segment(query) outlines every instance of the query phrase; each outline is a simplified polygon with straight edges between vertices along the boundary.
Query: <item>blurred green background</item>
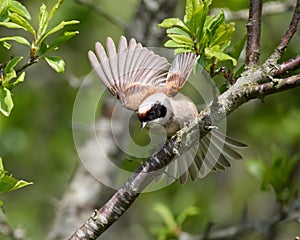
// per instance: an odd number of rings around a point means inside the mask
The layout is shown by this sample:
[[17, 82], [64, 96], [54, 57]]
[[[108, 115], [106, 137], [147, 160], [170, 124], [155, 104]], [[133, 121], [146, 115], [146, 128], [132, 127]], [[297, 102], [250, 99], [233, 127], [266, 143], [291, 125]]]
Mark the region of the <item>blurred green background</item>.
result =
[[[67, 0], [55, 17], [55, 21], [78, 19], [80, 24], [71, 28], [80, 30], [80, 34], [62, 46], [58, 53], [66, 62], [66, 72], [58, 75], [43, 62], [34, 65], [28, 69], [25, 82], [13, 90], [15, 106], [9, 119], [0, 114], [0, 155], [4, 160], [5, 168], [17, 178], [35, 182], [34, 185], [3, 195], [4, 210], [14, 228], [21, 225], [27, 229], [28, 235], [34, 239], [44, 239], [51, 227], [57, 203], [66, 189], [76, 166], [80, 161], [75, 148], [72, 135], [72, 109], [80, 81], [91, 71], [86, 52], [93, 48], [96, 41], [104, 41], [109, 35], [117, 40], [123, 32], [114, 25], [89, 9], [78, 4], [73, 0]], [[300, 153], [300, 103], [299, 99], [300, 89], [294, 89], [267, 97], [263, 100], [254, 100], [242, 106], [228, 117], [228, 134], [248, 144], [248, 149], [243, 151], [245, 160], [234, 163], [231, 169], [221, 172], [212, 173], [195, 183], [189, 183], [183, 187], [176, 184], [162, 190], [141, 195], [130, 210], [137, 212], [136, 221], [151, 239], [155, 237], [151, 233], [151, 229], [162, 224], [162, 220], [153, 209], [156, 202], [165, 203], [176, 216], [188, 206], [193, 205], [201, 209], [199, 215], [189, 218], [184, 225], [184, 230], [197, 234], [201, 233], [210, 220], [222, 227], [239, 222], [244, 208], [247, 204], [249, 211], [249, 217], [255, 219], [263, 219], [273, 214], [276, 203], [273, 193], [260, 191], [260, 182], [247, 171], [245, 162], [249, 159], [261, 159], [270, 160], [272, 156], [272, 148], [277, 147], [285, 155], [289, 157]], [[263, 16], [261, 60], [269, 56], [288, 26], [292, 12], [286, 12], [274, 15]], [[116, 16], [128, 25], [134, 16], [139, 0], [117, 0], [113, 1], [95, 0], [95, 2], [110, 14]], [[247, 8], [249, 4], [247, 0], [214, 0], [214, 7], [224, 7], [236, 10]], [[284, 226], [277, 239], [293, 239], [299, 232], [299, 225], [292, 223]], [[300, 36], [298, 32], [289, 46], [284, 58], [288, 58], [299, 54]], [[21, 1], [27, 8], [36, 22], [41, 0]], [[235, 41], [244, 36], [246, 21], [238, 20], [236, 24]], [[14, 45], [13, 54], [28, 54], [25, 47]], [[0, 63], [11, 55], [5, 48], [0, 48]], [[180, 0], [176, 12], [182, 17], [184, 10], [184, 1]], [[260, 235], [257, 233], [244, 239], [260, 239]], [[55, 1], [44, 1], [50, 8]], [[1, 28], [0, 35], [4, 36], [7, 32]], [[299, 176], [295, 188], [300, 188]], [[156, 44], [162, 46], [164, 42]]]

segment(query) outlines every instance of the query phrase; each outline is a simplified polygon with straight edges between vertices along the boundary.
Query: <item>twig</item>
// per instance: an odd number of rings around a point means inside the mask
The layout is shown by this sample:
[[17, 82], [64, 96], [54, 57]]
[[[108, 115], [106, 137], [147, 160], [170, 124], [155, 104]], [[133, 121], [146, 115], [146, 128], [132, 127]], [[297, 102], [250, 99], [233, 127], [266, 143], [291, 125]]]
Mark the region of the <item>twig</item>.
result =
[[268, 95], [290, 89], [300, 86], [300, 74], [296, 75], [294, 75], [283, 79], [276, 79], [270, 82], [263, 83], [259, 85], [254, 85], [250, 86], [246, 89], [245, 90], [247, 93], [247, 98], [253, 98], [251, 99], [258, 98], [262, 98]]
[[282, 39], [280, 43], [276, 49], [278, 51], [282, 54], [285, 51], [288, 44], [297, 30], [298, 25], [300, 18], [300, 0], [297, 0], [297, 3], [294, 12], [293, 16], [288, 29]]
[[279, 65], [278, 66], [276, 72], [274, 72], [275, 77], [276, 76], [280, 76], [290, 72], [296, 70], [300, 68], [300, 55], [297, 55], [297, 56], [284, 62]]
[[288, 215], [283, 219], [279, 216], [272, 216], [264, 220], [253, 221], [249, 220], [245, 222], [231, 226], [215, 230], [211, 230], [208, 236], [204, 234], [200, 236], [193, 236], [187, 233], [183, 232], [180, 237], [180, 239], [185, 239], [210, 240], [214, 240], [239, 239], [240, 235], [255, 230], [258, 232], [262, 232], [263, 234], [267, 234], [268, 230], [273, 226], [277, 224], [294, 221], [299, 221], [300, 217], [300, 211], [296, 209]]
[[38, 62], [39, 60], [38, 56], [33, 56], [35, 57], [30, 57], [27, 63], [23, 65], [23, 66], [16, 70], [17, 75], [18, 74], [22, 73], [25, 69]]
[[249, 18], [247, 26], [248, 35], [246, 51], [246, 60], [245, 58], [246, 69], [258, 64], [259, 60], [260, 50], [260, 41], [261, 23], [262, 5], [262, 1], [260, 0], [250, 0]]
[[266, 65], [270, 65], [274, 66], [282, 56], [286, 49], [288, 44], [294, 35], [297, 30], [300, 18], [300, 0], [297, 0], [296, 6], [289, 26], [288, 29], [282, 38], [279, 44], [275, 50], [266, 62]]
[[125, 31], [126, 27], [127, 27], [125, 23], [120, 19], [110, 14], [104, 9], [100, 7], [100, 6], [93, 3], [92, 1], [88, 0], [74, 0], [78, 3], [91, 9], [98, 14], [115, 25], [123, 31]]

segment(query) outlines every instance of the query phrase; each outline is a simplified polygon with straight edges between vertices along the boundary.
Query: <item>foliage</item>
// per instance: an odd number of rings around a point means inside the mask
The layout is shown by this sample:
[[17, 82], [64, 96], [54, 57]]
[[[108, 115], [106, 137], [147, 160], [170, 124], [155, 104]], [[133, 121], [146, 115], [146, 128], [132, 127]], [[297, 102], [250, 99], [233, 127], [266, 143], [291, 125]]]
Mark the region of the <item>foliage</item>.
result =
[[273, 189], [277, 201], [284, 204], [287, 203], [293, 199], [295, 194], [295, 190], [290, 186], [290, 181], [294, 171], [299, 161], [299, 156], [288, 157], [277, 148], [273, 148], [273, 153], [271, 161], [269, 164], [265, 161], [261, 160], [260, 161], [256, 160], [251, 160], [251, 159], [247, 161], [247, 168], [250, 173], [261, 181], [261, 189], [264, 191], [269, 191]]
[[201, 60], [205, 66], [217, 63], [219, 61], [231, 61], [234, 66], [237, 62], [236, 59], [224, 52], [231, 43], [232, 34], [234, 33], [235, 29], [234, 23], [225, 23], [224, 11], [222, 11], [215, 17], [208, 15], [210, 6], [213, 0], [186, 0], [186, 4], [185, 15], [183, 21], [177, 18], [168, 18], [158, 25], [160, 27], [167, 28], [167, 34], [170, 39], [165, 44], [166, 47], [175, 48], [175, 53], [188, 52], [194, 52], [201, 56]]
[[[10, 175], [7, 172], [4, 168], [2, 161], [2, 158], [0, 158], [0, 194], [18, 189], [26, 186], [32, 184], [32, 182], [27, 182], [23, 180], [18, 180], [14, 178]], [[1, 200], [0, 202], [0, 206], [2, 206], [3, 202]]]
[[200, 211], [199, 209], [193, 206], [190, 206], [185, 209], [176, 217], [175, 217], [170, 209], [165, 205], [161, 203], [157, 203], [154, 207], [154, 210], [160, 215], [164, 222], [165, 226], [159, 227], [155, 229], [153, 229], [153, 232], [157, 235], [157, 239], [162, 240], [168, 239], [168, 237], [178, 237], [182, 230], [182, 226], [186, 219], [192, 216], [198, 215]]
[[37, 30], [30, 24], [31, 16], [27, 9], [20, 2], [12, 0], [3, 0], [0, 4], [0, 26], [12, 29], [21, 29], [30, 33], [32, 39], [30, 40], [22, 36], [8, 36], [0, 38], [0, 43], [7, 49], [11, 49], [11, 44], [7, 42], [13, 41], [26, 46], [30, 49], [30, 54], [27, 63], [18, 69], [17, 66], [23, 58], [23, 56], [16, 56], [4, 63], [0, 64], [0, 111], [4, 116], [9, 116], [14, 105], [13, 102], [11, 91], [15, 86], [24, 81], [26, 68], [42, 59], [45, 59], [49, 66], [57, 72], [60, 73], [64, 72], [64, 68], [65, 64], [62, 58], [58, 56], [50, 56], [49, 54], [57, 49], [65, 42], [76, 35], [79, 31], [65, 31], [49, 43], [47, 43], [49, 36], [63, 29], [68, 25], [72, 25], [80, 22], [76, 20], [66, 21], [62, 21], [54, 27], [49, 28], [49, 24], [56, 12], [62, 4], [64, 0], [58, 0], [49, 12], [45, 4], [41, 4], [38, 20], [38, 25]]

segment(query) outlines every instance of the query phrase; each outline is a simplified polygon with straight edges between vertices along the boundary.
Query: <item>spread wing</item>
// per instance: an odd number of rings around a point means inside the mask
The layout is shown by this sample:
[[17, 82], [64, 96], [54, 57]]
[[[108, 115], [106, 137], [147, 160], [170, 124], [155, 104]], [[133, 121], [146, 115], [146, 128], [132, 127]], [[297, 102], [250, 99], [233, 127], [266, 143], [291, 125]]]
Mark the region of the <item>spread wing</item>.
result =
[[168, 73], [166, 83], [165, 83], [167, 88], [171, 89], [169, 96], [170, 95], [175, 95], [182, 88], [189, 77], [193, 69], [197, 56], [196, 54], [190, 52], [188, 53], [177, 54], [172, 64]]
[[181, 89], [191, 73], [196, 57], [194, 53], [185, 53], [176, 55], [171, 67], [166, 58], [160, 56], [149, 50], [132, 38], [128, 44], [126, 39], [123, 35], [119, 41], [117, 50], [112, 39], [108, 37], [106, 43], [107, 51], [105, 51], [103, 45], [98, 42], [96, 44], [96, 54], [91, 51], [88, 53], [90, 62], [99, 77], [105, 85], [121, 102], [124, 106], [132, 110], [136, 111], [143, 100], [152, 93], [159, 92], [163, 92], [169, 96], [173, 96]]
[[230, 167], [233, 160], [238, 160], [242, 159], [242, 155], [238, 151], [239, 149], [247, 147], [246, 145], [236, 140], [224, 135], [219, 130], [213, 130], [204, 137], [204, 138], [200, 140], [199, 144], [189, 150], [180, 157], [175, 159], [166, 167], [165, 172], [167, 175], [167, 183], [169, 184], [173, 182], [178, 179], [180, 184], [185, 184], [190, 176], [191, 180], [194, 181], [205, 176], [212, 170], [224, 170], [228, 167]]
[[98, 76], [109, 90], [113, 94], [119, 99], [124, 106], [132, 110], [136, 110], [144, 98], [151, 92], [163, 91], [168, 71], [170, 66], [166, 58], [157, 55], [153, 52], [144, 47], [134, 39], [132, 38], [128, 45], [126, 38], [123, 36], [119, 39], [118, 50], [111, 38], [107, 38], [106, 44], [107, 50], [107, 54], [104, 49], [103, 45], [98, 42], [96, 44], [96, 54], [89, 50], [89, 59]]

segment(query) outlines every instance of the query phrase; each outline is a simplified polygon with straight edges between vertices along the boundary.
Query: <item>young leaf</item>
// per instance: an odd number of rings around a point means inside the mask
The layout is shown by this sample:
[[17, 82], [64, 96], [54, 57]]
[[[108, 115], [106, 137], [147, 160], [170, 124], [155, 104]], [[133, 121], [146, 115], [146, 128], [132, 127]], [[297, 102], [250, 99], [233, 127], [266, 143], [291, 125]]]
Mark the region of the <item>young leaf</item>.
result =
[[173, 40], [178, 43], [184, 43], [182, 44], [191, 45], [189, 46], [193, 47], [194, 43], [192, 39], [191, 40], [190, 36], [183, 35], [177, 34], [169, 34], [168, 36]]
[[0, 111], [3, 115], [8, 116], [10, 115], [12, 109], [14, 104], [13, 103], [11, 92], [6, 88], [2, 86], [0, 86]]
[[32, 182], [27, 182], [22, 180], [18, 180], [7, 174], [7, 171], [4, 169], [2, 161], [2, 158], [0, 158], [0, 194], [1, 194], [5, 192], [11, 191], [33, 184]]
[[175, 27], [179, 27], [188, 32], [190, 31], [189, 29], [180, 19], [176, 18], [168, 18], [164, 20], [163, 21], [162, 23], [158, 24], [158, 27], [168, 28]]
[[9, 15], [9, 16], [12, 22], [13, 22], [22, 26], [27, 30], [31, 32], [35, 37], [36, 35], [36, 33], [33, 27], [32, 26], [27, 20], [16, 13], [12, 13], [10, 14]]
[[24, 5], [23, 6], [20, 2], [12, 0], [9, 8], [10, 11], [15, 13], [23, 17], [28, 20], [31, 20], [31, 18], [30, 14]]
[[59, 46], [73, 37], [77, 34], [79, 34], [79, 31], [75, 31], [71, 32], [64, 32], [63, 35], [62, 35], [51, 43], [47, 48], [41, 49], [39, 50], [39, 54], [41, 55], [57, 49]]
[[78, 24], [80, 22], [77, 20], [74, 20], [70, 21], [63, 21], [61, 22], [56, 26], [51, 29], [46, 33], [42, 36], [42, 37], [38, 42], [38, 44], [40, 44], [50, 35], [64, 28], [65, 26], [74, 24]]
[[189, 52], [194, 52], [190, 49], [184, 48], [176, 48], [174, 51], [175, 55], [182, 53]]
[[2, 26], [12, 29], [22, 29], [26, 31], [26, 29], [22, 26], [18, 24], [11, 22], [0, 22], [0, 26]]
[[18, 84], [22, 82], [24, 82], [26, 72], [22, 72], [21, 74], [17, 79], [12, 85], [14, 85], [11, 87], [14, 87]]
[[46, 31], [48, 24], [49, 20], [48, 22], [48, 13], [46, 9], [47, 9], [46, 5], [44, 4], [42, 4], [40, 8], [39, 21], [38, 25], [37, 38], [39, 39]]
[[231, 24], [221, 24], [216, 31], [210, 42], [210, 46], [217, 45], [219, 45], [220, 46], [222, 51], [224, 51], [230, 44], [232, 37], [233, 34], [235, 30], [235, 24], [233, 23], [229, 23]]
[[181, 226], [182, 226], [184, 222], [188, 217], [198, 215], [200, 213], [200, 209], [196, 207], [192, 206], [191, 206], [189, 207], [188, 207], [181, 213], [180, 214], [176, 219], [177, 224]]
[[201, 28], [202, 30], [203, 23], [205, 19], [204, 8], [205, 8], [204, 5], [200, 5], [197, 9], [194, 10], [192, 17], [190, 20], [185, 22], [187, 26], [191, 29], [191, 31], [195, 36], [196, 34], [198, 29]]
[[194, 48], [192, 47], [189, 45], [188, 45], [181, 43], [176, 42], [172, 40], [168, 40], [164, 45], [165, 47], [178, 48], [182, 48], [186, 49], [191, 50]]
[[233, 58], [227, 54], [221, 51], [220, 46], [218, 45], [214, 45], [216, 46], [210, 47], [205, 48], [205, 56], [209, 58], [210, 59], [215, 58], [219, 61], [224, 61], [229, 60], [233, 62], [231, 63], [235, 66], [237, 63], [236, 59]]
[[46, 61], [49, 65], [52, 68], [58, 73], [60, 73], [64, 72], [65, 63], [62, 58], [61, 58], [57, 56], [50, 56], [52, 57], [48, 56], [50, 57], [44, 57]]
[[225, 20], [224, 13], [222, 10], [220, 13], [209, 21], [206, 27], [206, 32], [210, 37], [214, 36], [214, 35], [221, 24], [224, 23]]
[[17, 76], [15, 71], [14, 69], [15, 67], [23, 57], [16, 57], [11, 60], [10, 60], [4, 69], [4, 78], [2, 82], [2, 86], [4, 87], [8, 87], [9, 86], [9, 82]]
[[12, 36], [10, 37], [6, 37], [0, 38], [0, 42], [11, 41], [15, 41], [19, 43], [30, 47], [30, 43], [24, 38], [20, 36]]
[[9, 61], [4, 69], [4, 75], [5, 75], [13, 70], [14, 70], [15, 66], [24, 58], [20, 56], [16, 56], [18, 57], [15, 57]]
[[177, 27], [175, 27], [167, 29], [167, 34], [177, 34], [186, 36], [191, 38], [191, 36], [189, 32], [187, 32], [181, 28]]
[[1, 44], [4, 48], [9, 49], [10, 49], [11, 46], [12, 45], [4, 41], [0, 41], [0, 46]]
[[177, 224], [171, 211], [166, 205], [159, 203], [157, 203], [154, 207], [154, 211], [156, 211], [163, 219], [165, 223], [168, 227], [169, 230], [174, 230], [176, 228]]
[[0, 3], [0, 20], [4, 14], [5, 15], [7, 12], [7, 10], [9, 6], [10, 2], [10, 0], [1, 0]]
[[48, 22], [50, 21], [55, 13], [59, 8], [62, 4], [63, 2], [63, 0], [58, 0], [57, 2], [50, 11], [48, 17]]

